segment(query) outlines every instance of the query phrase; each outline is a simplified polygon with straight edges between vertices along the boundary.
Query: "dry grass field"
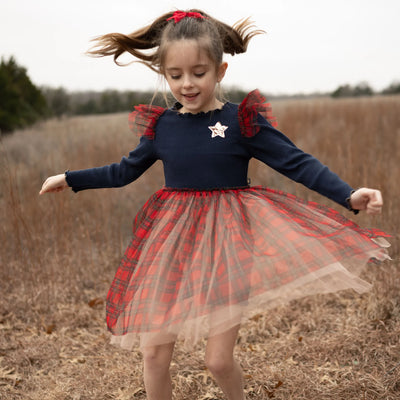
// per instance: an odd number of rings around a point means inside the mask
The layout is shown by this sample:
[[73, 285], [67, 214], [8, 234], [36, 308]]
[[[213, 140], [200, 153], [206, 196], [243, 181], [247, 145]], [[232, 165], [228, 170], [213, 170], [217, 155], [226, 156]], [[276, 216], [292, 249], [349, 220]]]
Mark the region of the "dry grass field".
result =
[[[89, 191], [76, 194], [69, 191], [54, 195], [38, 196], [42, 181], [49, 175], [72, 169], [101, 165], [117, 160], [135, 146], [137, 139], [128, 131], [127, 114], [52, 120], [1, 139], [0, 148], [0, 399], [5, 400], [68, 400], [145, 399], [141, 370], [141, 355], [138, 351], [128, 352], [111, 346], [105, 325], [104, 302], [108, 288], [130, 235], [132, 218], [149, 195], [163, 185], [161, 166], [156, 165], [136, 182], [122, 189]], [[363, 277], [374, 284], [372, 291], [361, 296], [351, 292], [302, 299], [258, 315], [242, 328], [237, 347], [237, 356], [245, 372], [247, 399], [362, 400], [392, 400], [400, 398], [400, 287], [399, 255], [400, 193], [400, 97], [374, 97], [369, 99], [284, 101], [273, 104], [280, 128], [300, 147], [313, 154], [355, 187], [366, 185], [381, 188], [386, 207], [379, 217], [353, 216], [363, 227], [380, 227], [393, 235], [390, 253], [395, 261], [368, 265]], [[203, 365], [203, 344], [188, 354], [178, 343], [172, 366], [175, 400], [215, 400], [224, 398]], [[322, 198], [255, 162], [251, 166], [252, 183], [272, 186], [339, 208]]]

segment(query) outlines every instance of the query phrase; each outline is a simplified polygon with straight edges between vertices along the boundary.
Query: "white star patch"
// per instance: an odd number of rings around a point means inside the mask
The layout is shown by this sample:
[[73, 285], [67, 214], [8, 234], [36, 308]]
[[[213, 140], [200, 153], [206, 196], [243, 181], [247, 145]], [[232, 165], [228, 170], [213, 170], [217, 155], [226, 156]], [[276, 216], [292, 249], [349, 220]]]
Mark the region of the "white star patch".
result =
[[225, 138], [225, 130], [229, 128], [228, 127], [223, 125], [219, 122], [218, 122], [213, 126], [209, 126], [208, 128], [212, 131], [211, 138], [214, 138], [218, 136]]

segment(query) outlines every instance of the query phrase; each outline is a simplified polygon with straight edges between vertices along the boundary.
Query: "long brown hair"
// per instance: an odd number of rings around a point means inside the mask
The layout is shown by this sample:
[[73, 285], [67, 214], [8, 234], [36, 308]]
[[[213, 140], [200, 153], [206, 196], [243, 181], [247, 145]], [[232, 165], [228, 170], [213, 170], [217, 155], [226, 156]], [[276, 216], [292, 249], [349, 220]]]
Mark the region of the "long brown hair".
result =
[[112, 33], [104, 35], [94, 39], [96, 45], [87, 53], [94, 57], [113, 56], [116, 65], [126, 65], [120, 63], [118, 59], [125, 52], [129, 53], [155, 72], [161, 73], [167, 46], [171, 41], [182, 39], [193, 39], [199, 41], [217, 67], [222, 61], [223, 53], [234, 55], [244, 53], [247, 49], [249, 41], [256, 35], [265, 32], [255, 28], [250, 19], [243, 19], [231, 26], [213, 18], [200, 10], [193, 9], [186, 11], [200, 13], [205, 18], [184, 18], [177, 22], [172, 19], [174, 12], [169, 12], [159, 17], [152, 23], [130, 34]]

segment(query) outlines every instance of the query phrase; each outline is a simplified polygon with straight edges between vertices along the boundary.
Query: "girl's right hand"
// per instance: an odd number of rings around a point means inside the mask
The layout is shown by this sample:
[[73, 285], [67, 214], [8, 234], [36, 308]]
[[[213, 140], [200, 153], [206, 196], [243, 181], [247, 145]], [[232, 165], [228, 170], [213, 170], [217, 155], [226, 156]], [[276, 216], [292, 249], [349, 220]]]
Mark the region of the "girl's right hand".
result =
[[350, 203], [352, 208], [358, 210], [366, 210], [367, 214], [375, 215], [380, 213], [383, 205], [382, 195], [380, 191], [375, 189], [365, 188], [360, 188], [351, 194], [350, 199]]
[[69, 187], [67, 183], [65, 178], [65, 174], [57, 174], [59, 175], [52, 176], [46, 179], [46, 180], [43, 184], [41, 189], [39, 193], [41, 195], [45, 193], [58, 192], [59, 192]]

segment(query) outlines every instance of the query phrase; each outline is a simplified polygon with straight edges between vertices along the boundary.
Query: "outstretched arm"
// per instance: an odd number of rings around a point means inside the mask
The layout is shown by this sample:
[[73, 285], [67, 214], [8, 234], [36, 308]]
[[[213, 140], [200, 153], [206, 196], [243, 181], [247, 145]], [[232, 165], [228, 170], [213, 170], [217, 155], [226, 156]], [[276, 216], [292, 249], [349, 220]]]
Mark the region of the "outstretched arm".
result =
[[65, 178], [65, 174], [57, 174], [59, 175], [52, 176], [46, 179], [46, 180], [43, 184], [41, 189], [39, 193], [41, 195], [45, 193], [58, 192], [59, 192], [69, 187], [67, 183]]
[[[251, 156], [256, 158], [293, 180], [300, 183], [342, 205], [353, 210], [364, 210], [369, 214], [379, 214], [383, 205], [381, 191], [368, 188], [360, 188], [354, 192], [352, 187], [342, 180], [326, 166], [314, 157], [304, 152], [298, 148], [281, 132], [273, 128], [259, 115], [257, 126], [261, 129], [258, 133], [245, 139]], [[350, 200], [347, 199], [351, 193]]]
[[350, 204], [353, 209], [358, 210], [366, 210], [366, 214], [380, 214], [383, 204], [382, 196], [380, 191], [375, 189], [365, 188], [360, 188], [350, 195]]

